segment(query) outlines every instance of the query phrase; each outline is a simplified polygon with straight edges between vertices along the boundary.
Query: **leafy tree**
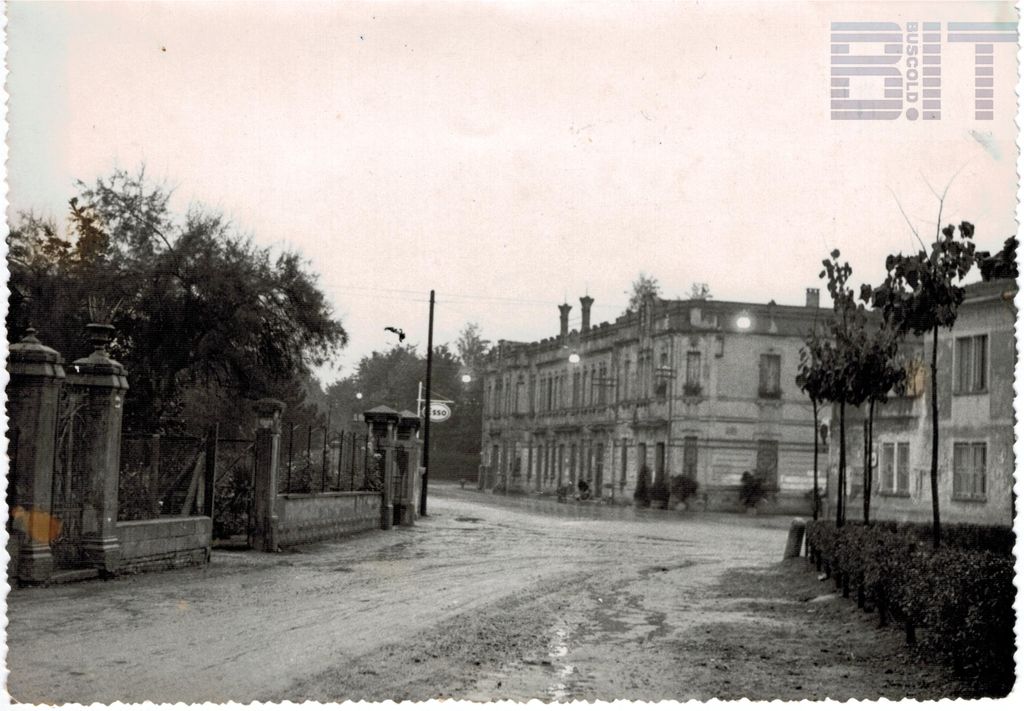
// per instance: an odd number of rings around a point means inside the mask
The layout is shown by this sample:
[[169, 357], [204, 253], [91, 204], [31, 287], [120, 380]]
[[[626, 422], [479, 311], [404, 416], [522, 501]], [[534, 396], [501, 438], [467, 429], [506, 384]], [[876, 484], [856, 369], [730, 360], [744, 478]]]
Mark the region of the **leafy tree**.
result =
[[899, 339], [895, 328], [884, 320], [876, 326], [865, 323], [859, 336], [859, 351], [856, 355], [858, 365], [854, 387], [858, 392], [857, 399], [868, 404], [868, 415], [864, 422], [863, 517], [866, 524], [870, 521], [871, 492], [873, 485], [873, 428], [875, 404], [886, 402], [890, 391], [904, 392], [906, 369], [898, 357]]
[[923, 249], [912, 255], [895, 254], [886, 258], [887, 276], [881, 285], [872, 289], [869, 285], [862, 286], [862, 298], [880, 310], [900, 335], [912, 332], [918, 335], [931, 334], [931, 401], [932, 443], [930, 477], [932, 501], [933, 545], [938, 548], [941, 538], [938, 492], [938, 457], [939, 441], [937, 375], [938, 335], [940, 327], [951, 328], [956, 320], [958, 308], [964, 297], [964, 288], [958, 284], [966, 277], [974, 262], [975, 248], [973, 241], [974, 225], [962, 221], [958, 228], [951, 225], [941, 228], [941, 201], [940, 215], [936, 231], [936, 238], [929, 250]]
[[[477, 375], [482, 367], [487, 345], [476, 324], [467, 324], [457, 342], [458, 356], [445, 343], [434, 348], [432, 379], [432, 396], [453, 401], [451, 418], [443, 423], [436, 423], [431, 428], [431, 462], [432, 476], [460, 476], [475, 475], [478, 467], [482, 428], [482, 378]], [[350, 421], [372, 407], [383, 404], [398, 410], [416, 411], [416, 398], [419, 386], [425, 380], [426, 358], [418, 353], [416, 344], [397, 344], [388, 351], [375, 352], [361, 359], [353, 374], [330, 385], [326, 397], [334, 412], [339, 413], [340, 421]], [[471, 375], [468, 384], [461, 381], [464, 374]]]
[[476, 323], [471, 322], [466, 324], [460, 333], [455, 345], [459, 359], [474, 380], [479, 380], [477, 376], [483, 364], [489, 348], [490, 342], [482, 338], [480, 326]]
[[637, 278], [632, 284], [632, 289], [627, 311], [638, 311], [648, 297], [659, 297], [661, 289], [657, 279], [641, 271]]
[[824, 402], [832, 402], [837, 398], [836, 369], [837, 353], [832, 343], [816, 327], [805, 339], [804, 345], [800, 348], [800, 359], [796, 381], [801, 390], [807, 394], [812, 403], [814, 452], [813, 461], [813, 505], [812, 510], [813, 520], [817, 520], [820, 512], [818, 443], [819, 431], [820, 407]]
[[832, 250], [829, 259], [823, 261], [823, 269], [818, 278], [827, 278], [827, 287], [833, 302], [833, 312], [828, 326], [833, 356], [830, 361], [831, 402], [839, 405], [839, 466], [837, 488], [836, 525], [841, 528], [845, 520], [846, 461], [845, 414], [847, 405], [858, 407], [863, 401], [865, 396], [862, 389], [857, 386], [860, 369], [860, 357], [866, 317], [863, 305], [856, 302], [853, 290], [848, 284], [853, 271], [848, 263], [839, 263], [840, 250]]
[[38, 328], [43, 339], [70, 360], [87, 353], [82, 331], [88, 321], [103, 318], [118, 330], [110, 352], [128, 368], [131, 385], [125, 404], [126, 428], [151, 431], [183, 429], [182, 415], [190, 396], [202, 392], [234, 402], [268, 396], [300, 385], [313, 367], [324, 363], [344, 346], [348, 338], [303, 260], [291, 251], [273, 256], [240, 233], [220, 214], [195, 205], [181, 218], [168, 210], [169, 190], [149, 182], [143, 173], [115, 172], [89, 186], [79, 182], [77, 195], [69, 201], [68, 232], [62, 236], [55, 224], [24, 214], [11, 230], [9, 263], [13, 294], [8, 320], [10, 338], [18, 338], [29, 324]]
[[711, 291], [707, 283], [701, 283], [695, 282], [691, 284], [690, 291], [688, 295], [688, 299], [695, 300], [709, 300], [713, 298]]
[[1016, 253], [1019, 243], [1015, 235], [1006, 239], [1002, 250], [993, 255], [986, 251], [979, 251], [975, 253], [975, 259], [981, 272], [983, 281], [1011, 278], [1016, 279], [1019, 275], [1016, 259]]

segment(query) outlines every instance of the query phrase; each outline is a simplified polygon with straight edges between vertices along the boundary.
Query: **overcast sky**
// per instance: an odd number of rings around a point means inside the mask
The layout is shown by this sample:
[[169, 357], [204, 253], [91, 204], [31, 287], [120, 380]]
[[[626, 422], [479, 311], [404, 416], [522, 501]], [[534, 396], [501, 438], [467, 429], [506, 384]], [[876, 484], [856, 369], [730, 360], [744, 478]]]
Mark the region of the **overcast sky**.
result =
[[933, 234], [937, 202], [927, 183], [940, 190], [960, 168], [945, 208], [949, 221], [974, 221], [980, 248], [995, 250], [1016, 230], [1015, 59], [1012, 45], [996, 45], [995, 121], [973, 120], [974, 46], [943, 44], [943, 112], [941, 121], [831, 121], [829, 111], [830, 21], [1014, 21], [1011, 4], [637, 4], [417, 3], [356, 4], [9, 4], [10, 209], [33, 209], [62, 218], [74, 181], [140, 165], [177, 188], [176, 210], [195, 200], [223, 210], [260, 243], [298, 248], [309, 260], [352, 339], [340, 361], [320, 374], [329, 381], [348, 373], [361, 356], [395, 342], [384, 325], [403, 327], [412, 341], [425, 346], [428, 289], [439, 291], [434, 341], [453, 341], [466, 321], [479, 321], [487, 338], [534, 340], [558, 331], [557, 304], [568, 298], [578, 324], [580, 294], [595, 297], [594, 320], [611, 320], [624, 309], [630, 284], [640, 270], [657, 276], [667, 297], [686, 294], [692, 282], [707, 282], [717, 299], [802, 304], [806, 287], [819, 285], [820, 260], [834, 247], [852, 262], [856, 282], [879, 280], [886, 253], [915, 247], [893, 194], [919, 229]]

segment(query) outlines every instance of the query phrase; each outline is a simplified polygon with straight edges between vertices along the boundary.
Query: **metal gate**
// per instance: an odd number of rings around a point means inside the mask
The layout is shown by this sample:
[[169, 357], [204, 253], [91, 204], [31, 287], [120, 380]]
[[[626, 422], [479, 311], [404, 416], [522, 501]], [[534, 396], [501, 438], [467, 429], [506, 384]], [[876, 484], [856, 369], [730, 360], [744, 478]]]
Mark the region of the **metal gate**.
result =
[[85, 436], [86, 432], [84, 414], [86, 403], [85, 392], [66, 385], [60, 390], [57, 421], [53, 478], [52, 483], [52, 520], [49, 531], [49, 541], [55, 568], [67, 570], [88, 567], [82, 548], [82, 521], [86, 488]]
[[256, 454], [255, 439], [217, 438], [214, 457], [215, 467], [215, 480], [212, 513], [214, 545], [247, 545], [248, 537], [252, 527], [252, 515]]

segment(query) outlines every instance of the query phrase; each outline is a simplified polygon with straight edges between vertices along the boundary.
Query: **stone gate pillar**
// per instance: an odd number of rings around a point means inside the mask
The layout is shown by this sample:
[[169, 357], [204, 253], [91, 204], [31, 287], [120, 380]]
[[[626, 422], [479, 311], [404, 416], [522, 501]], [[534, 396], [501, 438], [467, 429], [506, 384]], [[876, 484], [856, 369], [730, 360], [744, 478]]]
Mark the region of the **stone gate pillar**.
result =
[[267, 398], [255, 402], [257, 418], [255, 449], [256, 449], [256, 464], [253, 489], [253, 524], [249, 534], [249, 544], [254, 550], [272, 552], [276, 550], [276, 531], [277, 527], [276, 504], [278, 485], [278, 471], [280, 452], [281, 416], [285, 407], [284, 403], [278, 400]]
[[94, 349], [88, 357], [76, 360], [70, 367], [67, 379], [68, 386], [80, 391], [83, 397], [81, 438], [85, 444], [79, 457], [85, 479], [82, 518], [82, 552], [87, 561], [103, 574], [115, 574], [120, 561], [120, 547], [116, 529], [118, 506], [118, 488], [120, 468], [121, 436], [124, 397], [128, 387], [127, 372], [121, 364], [110, 358], [106, 349], [113, 336], [114, 327], [106, 324], [88, 324], [86, 328]]
[[364, 420], [367, 424], [370, 434], [377, 468], [381, 475], [381, 529], [390, 529], [393, 524], [394, 513], [393, 496], [393, 470], [396, 465], [395, 454], [396, 427], [400, 418], [398, 412], [389, 407], [382, 405], [364, 412]]
[[397, 445], [403, 459], [400, 463], [404, 470], [401, 474], [401, 485], [394, 502], [395, 512], [395, 522], [402, 525], [412, 525], [416, 516], [417, 493], [420, 487], [420, 443], [418, 436], [421, 420], [415, 413], [406, 410], [399, 413], [399, 420], [397, 428]]
[[8, 406], [9, 467], [8, 500], [12, 541], [15, 545], [11, 563], [21, 581], [32, 583], [45, 582], [53, 572], [53, 561], [50, 547], [51, 529], [60, 522], [51, 520], [55, 449], [54, 450], [61, 382], [64, 378], [61, 356], [56, 351], [41, 344], [35, 334], [35, 329], [29, 328], [21, 341], [10, 346], [7, 367], [10, 378], [7, 388]]

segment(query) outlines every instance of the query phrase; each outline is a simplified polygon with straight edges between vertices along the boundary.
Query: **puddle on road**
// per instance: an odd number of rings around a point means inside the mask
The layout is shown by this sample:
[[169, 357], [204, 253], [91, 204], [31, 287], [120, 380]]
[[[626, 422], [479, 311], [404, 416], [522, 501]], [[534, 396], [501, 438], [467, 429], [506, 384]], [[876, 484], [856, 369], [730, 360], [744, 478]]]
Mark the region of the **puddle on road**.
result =
[[454, 519], [456, 522], [475, 523], [479, 523], [483, 521], [483, 518], [471, 517], [457, 517]]
[[575, 671], [573, 665], [564, 663], [565, 658], [568, 654], [568, 647], [566, 640], [568, 633], [565, 628], [560, 627], [555, 630], [555, 635], [548, 655], [557, 674], [557, 680], [546, 689], [547, 694], [551, 697], [552, 701], [564, 701], [569, 697], [568, 685], [569, 679]]

